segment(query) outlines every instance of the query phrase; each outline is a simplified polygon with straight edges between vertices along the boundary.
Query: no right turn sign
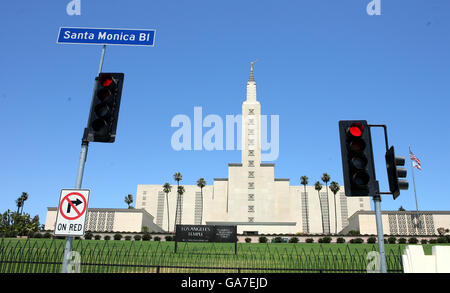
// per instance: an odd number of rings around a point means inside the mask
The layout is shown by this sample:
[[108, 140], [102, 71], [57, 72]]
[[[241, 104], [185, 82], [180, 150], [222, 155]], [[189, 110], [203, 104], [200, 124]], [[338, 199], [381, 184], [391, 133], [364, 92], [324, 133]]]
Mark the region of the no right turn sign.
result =
[[57, 212], [57, 215], [54, 233], [55, 236], [83, 236], [85, 229], [85, 222], [89, 198], [90, 190], [74, 189], [71, 190], [67, 189], [62, 189]]

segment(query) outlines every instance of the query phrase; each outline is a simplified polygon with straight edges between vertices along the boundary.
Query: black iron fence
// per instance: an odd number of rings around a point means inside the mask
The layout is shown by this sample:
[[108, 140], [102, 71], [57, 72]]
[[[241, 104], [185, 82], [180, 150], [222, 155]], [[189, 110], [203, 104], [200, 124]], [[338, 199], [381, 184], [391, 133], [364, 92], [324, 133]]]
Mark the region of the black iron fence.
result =
[[[177, 253], [174, 253], [174, 242], [144, 241], [116, 241], [74, 240], [73, 245], [74, 256], [71, 265], [75, 270], [86, 273], [135, 273], [198, 273], [202, 272], [261, 273], [298, 273], [305, 272], [330, 273], [334, 272], [345, 273], [366, 273], [372, 266], [374, 260], [368, 257], [369, 253], [377, 250], [377, 245], [359, 244], [306, 244], [302, 243], [292, 244], [256, 244], [238, 243], [238, 253], [234, 253], [234, 244], [218, 244], [184, 243], [178, 246]], [[0, 273], [57, 273], [61, 270], [65, 241], [56, 239], [13, 239], [1, 238], [0, 243]], [[389, 273], [402, 272], [401, 251], [400, 245], [386, 248], [387, 269]]]

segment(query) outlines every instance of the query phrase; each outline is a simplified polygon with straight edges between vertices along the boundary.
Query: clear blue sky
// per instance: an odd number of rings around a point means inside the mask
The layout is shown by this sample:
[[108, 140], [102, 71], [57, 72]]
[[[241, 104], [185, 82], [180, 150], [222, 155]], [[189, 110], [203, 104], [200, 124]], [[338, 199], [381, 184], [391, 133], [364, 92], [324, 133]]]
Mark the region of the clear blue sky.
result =
[[[312, 184], [325, 172], [343, 185], [337, 120], [364, 119], [373, 124], [388, 124], [390, 144], [395, 146], [398, 154], [407, 157], [409, 144], [421, 160], [423, 170], [415, 172], [419, 206], [422, 210], [450, 210], [450, 192], [447, 186], [450, 162], [449, 116], [450, 104], [450, 2], [446, 0], [424, 1], [382, 1], [382, 16], [368, 16], [365, 9], [370, 0], [238, 1], [148, 1], [82, 0], [81, 16], [67, 16], [66, 11], [67, 0], [53, 1], [5, 1], [0, 12], [0, 128], [2, 136], [0, 147], [0, 210], [15, 209], [15, 200], [25, 190], [30, 196], [24, 211], [39, 216], [44, 224], [47, 207], [57, 206], [60, 189], [74, 187], [82, 133], [87, 121], [94, 80], [100, 58], [101, 46], [55, 44], [59, 26], [156, 29], [156, 47], [108, 47], [103, 71], [126, 73], [116, 142], [112, 144], [91, 143], [82, 187], [91, 189], [90, 207], [125, 208], [124, 197], [130, 193], [136, 195], [137, 184], [161, 184], [167, 181], [173, 183], [172, 174], [178, 171], [183, 174], [183, 184], [193, 184], [201, 176], [211, 185], [214, 177], [227, 177], [227, 162], [240, 162], [240, 151], [173, 151], [170, 142], [175, 129], [169, 125], [176, 114], [193, 115], [194, 106], [203, 106], [203, 115], [214, 114], [222, 116], [240, 114], [249, 72], [249, 62], [256, 59], [255, 74], [263, 114], [280, 116], [280, 154], [274, 171], [277, 178], [291, 178], [291, 185], [299, 185], [299, 176], [308, 175]], [[407, 159], [411, 188], [394, 201], [390, 195], [383, 198], [383, 210], [397, 210], [400, 205], [409, 210], [415, 209], [410, 165]], [[383, 190], [387, 189], [384, 161], [384, 135], [381, 130], [373, 132], [378, 177]]]

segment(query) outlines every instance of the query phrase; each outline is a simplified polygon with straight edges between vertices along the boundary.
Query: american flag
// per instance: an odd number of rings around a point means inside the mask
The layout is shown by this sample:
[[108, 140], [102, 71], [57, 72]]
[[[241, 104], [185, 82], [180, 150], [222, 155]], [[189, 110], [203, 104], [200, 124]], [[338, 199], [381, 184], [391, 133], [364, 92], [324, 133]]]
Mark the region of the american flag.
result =
[[422, 170], [421, 165], [421, 163], [419, 159], [413, 154], [411, 150], [410, 151], [410, 158], [413, 162], [412, 161], [412, 166], [418, 169], [418, 170]]

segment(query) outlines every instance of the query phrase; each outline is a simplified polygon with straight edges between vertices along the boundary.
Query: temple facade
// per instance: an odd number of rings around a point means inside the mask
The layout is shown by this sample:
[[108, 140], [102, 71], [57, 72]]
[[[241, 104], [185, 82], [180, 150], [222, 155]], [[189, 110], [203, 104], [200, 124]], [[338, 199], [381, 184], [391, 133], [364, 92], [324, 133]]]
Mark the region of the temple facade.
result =
[[[181, 198], [181, 208], [179, 214], [179, 224], [226, 225], [237, 225], [239, 234], [304, 233], [322, 234], [338, 233], [348, 226], [350, 217], [358, 211], [370, 211], [370, 197], [346, 197], [342, 185], [340, 191], [335, 195], [324, 185], [319, 193], [313, 186], [291, 185], [289, 179], [275, 177], [275, 164], [261, 162], [261, 105], [257, 98], [256, 83], [253, 73], [253, 63], [251, 63], [250, 77], [246, 85], [246, 98], [242, 105], [242, 159], [240, 163], [228, 163], [228, 178], [215, 178], [213, 184], [205, 186], [202, 190], [196, 185], [184, 185], [185, 191]], [[136, 208], [145, 210], [155, 217], [155, 224], [167, 231], [174, 231], [177, 200], [177, 188], [175, 184], [169, 194], [164, 193], [162, 183], [158, 184], [141, 184], [137, 185], [136, 202]]]

